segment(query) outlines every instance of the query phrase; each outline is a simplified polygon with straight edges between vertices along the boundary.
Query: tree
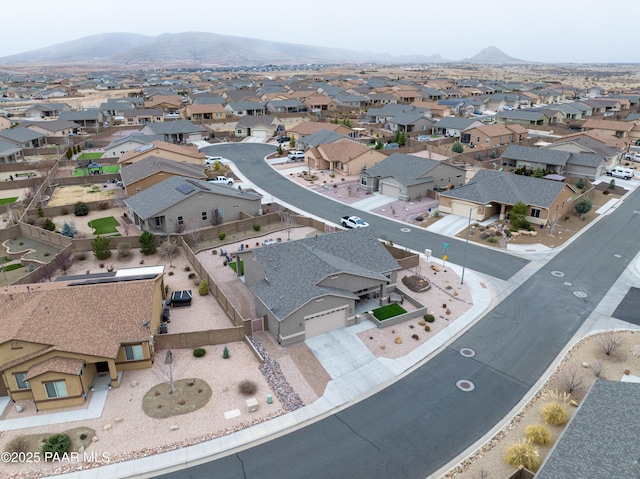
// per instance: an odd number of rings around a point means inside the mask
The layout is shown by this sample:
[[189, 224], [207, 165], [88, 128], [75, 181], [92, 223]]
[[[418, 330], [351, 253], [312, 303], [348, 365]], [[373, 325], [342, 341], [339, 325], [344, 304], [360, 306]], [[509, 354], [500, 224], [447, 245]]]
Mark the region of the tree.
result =
[[457, 153], [460, 154], [464, 152], [464, 146], [458, 141], [457, 141], [452, 145], [451, 149], [453, 153]]
[[69, 223], [65, 221], [61, 230], [59, 234], [72, 238], [76, 235], [76, 229], [73, 223]]
[[157, 248], [156, 241], [156, 236], [152, 233], [148, 231], [143, 231], [139, 238], [140, 251], [144, 255], [150, 255], [155, 253]]
[[295, 137], [293, 134], [290, 139], [289, 144], [291, 148], [295, 148], [296, 142]]
[[574, 208], [576, 212], [579, 216], [582, 216], [588, 213], [592, 208], [592, 203], [590, 199], [586, 198], [585, 198], [575, 204]]
[[538, 178], [543, 178], [544, 176], [544, 170], [540, 167], [539, 167], [534, 170], [533, 177]]
[[96, 258], [102, 260], [109, 258], [111, 256], [110, 243], [110, 238], [99, 235], [92, 241], [92, 249]]
[[84, 216], [88, 215], [89, 211], [89, 207], [83, 202], [76, 202], [74, 206], [74, 215], [77, 216]]
[[171, 350], [167, 350], [165, 357], [165, 361], [155, 361], [158, 367], [153, 369], [153, 372], [159, 376], [164, 382], [168, 382], [171, 387], [171, 394], [175, 394], [175, 381], [180, 379], [185, 374], [186, 368], [186, 363], [179, 361], [174, 358]]
[[159, 250], [162, 256], [166, 257], [170, 263], [170, 267], [173, 267], [172, 263], [172, 259], [178, 247], [177, 241], [170, 236], [169, 236], [161, 243]]
[[376, 141], [375, 148], [376, 150], [380, 150], [384, 148], [384, 145], [381, 139], [379, 139]]
[[518, 202], [513, 205], [509, 215], [509, 220], [511, 224], [513, 229], [531, 229], [531, 225], [529, 223], [526, 219], [527, 205], [522, 202]]
[[609, 183], [609, 184], [608, 188], [612, 190], [614, 190], [616, 185], [615, 186], [615, 181], [616, 180], [612, 179], [611, 180]]
[[49, 218], [45, 218], [41, 226], [44, 229], [50, 231], [55, 231], [56, 227], [55, 223]]
[[195, 249], [197, 249], [199, 241], [201, 236], [201, 232], [199, 228], [199, 219], [195, 216], [191, 216], [187, 221], [187, 229], [188, 235]]
[[353, 126], [348, 118], [344, 118], [346, 119], [343, 119], [342, 124], [347, 127], [350, 128]]
[[73, 154], [71, 148], [68, 148], [66, 151], [65, 156], [67, 160], [70, 160], [72, 158]]
[[584, 189], [585, 188], [585, 184], [583, 179], [581, 177], [576, 184], [576, 187], [580, 189]]
[[222, 224], [223, 221], [222, 216], [219, 209], [217, 208], [216, 208], [211, 211], [211, 216], [210, 221], [211, 225], [216, 226]]

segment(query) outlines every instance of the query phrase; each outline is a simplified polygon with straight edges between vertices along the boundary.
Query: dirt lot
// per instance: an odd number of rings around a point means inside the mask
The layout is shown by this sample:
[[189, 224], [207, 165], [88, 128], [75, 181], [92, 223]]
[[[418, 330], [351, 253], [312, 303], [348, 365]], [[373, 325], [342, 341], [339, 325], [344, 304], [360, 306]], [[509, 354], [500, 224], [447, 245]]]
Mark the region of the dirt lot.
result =
[[109, 184], [105, 187], [104, 183], [89, 183], [81, 185], [59, 186], [55, 188], [54, 193], [46, 206], [57, 206], [72, 205], [78, 202], [86, 202], [104, 200], [120, 197], [122, 189], [113, 184]]

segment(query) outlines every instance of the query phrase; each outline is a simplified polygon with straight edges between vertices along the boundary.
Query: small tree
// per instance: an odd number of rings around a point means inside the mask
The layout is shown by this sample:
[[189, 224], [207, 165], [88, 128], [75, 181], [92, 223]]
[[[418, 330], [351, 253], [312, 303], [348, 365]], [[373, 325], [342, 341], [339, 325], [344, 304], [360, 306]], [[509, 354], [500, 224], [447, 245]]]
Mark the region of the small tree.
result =
[[532, 227], [526, 219], [527, 205], [522, 202], [518, 202], [513, 205], [509, 215], [509, 220], [511, 224], [513, 229], [526, 229], [528, 230]]
[[152, 233], [148, 231], [143, 231], [139, 238], [140, 251], [144, 255], [150, 255], [155, 253], [157, 248], [156, 241], [156, 236]]
[[538, 178], [543, 178], [545, 174], [543, 169], [540, 167], [539, 167], [534, 170], [533, 177]]
[[497, 158], [497, 154], [495, 150], [493, 150], [490, 154], [490, 158], [492, 159], [496, 159]]
[[41, 218], [44, 217], [44, 211], [41, 205], [40, 204], [37, 208], [37, 216]]
[[576, 187], [580, 189], [584, 189], [585, 188], [585, 184], [583, 179], [581, 177], [576, 184]]
[[592, 207], [592, 203], [590, 199], [586, 198], [584, 198], [576, 203], [574, 207], [576, 212], [579, 216], [582, 216], [586, 214], [591, 211]]
[[177, 241], [170, 236], [168, 236], [162, 243], [160, 246], [159, 251], [162, 255], [168, 259], [172, 268], [172, 259], [178, 247]]
[[50, 231], [55, 231], [56, 227], [55, 223], [49, 218], [45, 218], [41, 226], [44, 229]]
[[[67, 434], [55, 434], [50, 436], [42, 446], [42, 452], [50, 454], [56, 456], [61, 456], [65, 453], [68, 453], [71, 447], [71, 437]], [[46, 457], [52, 457], [47, 455]]]
[[62, 228], [60, 232], [60, 234], [71, 238], [75, 237], [76, 233], [76, 230], [73, 224], [65, 221]]
[[575, 365], [573, 366], [564, 368], [560, 372], [558, 376], [558, 382], [560, 386], [566, 393], [571, 394], [579, 392], [583, 389], [583, 376]]
[[72, 158], [73, 154], [73, 153], [70, 147], [66, 151], [65, 156], [67, 160], [70, 160]]
[[294, 135], [292, 135], [289, 142], [289, 146], [292, 148], [295, 148], [296, 142], [296, 140]]
[[603, 353], [608, 356], [613, 356], [615, 352], [619, 345], [619, 343], [616, 338], [615, 334], [611, 332], [607, 332], [598, 336], [598, 344]]
[[88, 215], [89, 211], [89, 207], [83, 202], [77, 202], [74, 206], [74, 215], [77, 216], [84, 216]]
[[118, 256], [122, 258], [128, 257], [130, 253], [130, 244], [127, 242], [123, 242], [119, 244], [118, 245]]
[[109, 258], [111, 256], [110, 243], [110, 238], [99, 235], [92, 241], [92, 249], [96, 258], [102, 260]]
[[611, 179], [609, 183], [609, 184], [608, 188], [612, 190], [614, 190], [616, 185], [615, 183], [615, 179]]
[[228, 359], [230, 356], [230, 354], [228, 348], [225, 346], [223, 350], [223, 357], [224, 359]]
[[384, 145], [381, 139], [379, 139], [376, 141], [375, 148], [376, 150], [380, 150], [384, 148]]
[[452, 145], [451, 150], [454, 153], [460, 154], [464, 152], [464, 146], [458, 141], [457, 141]]
[[198, 291], [201, 296], [207, 295], [209, 291], [209, 286], [207, 281], [206, 280], [202, 280], [199, 285], [198, 287]]

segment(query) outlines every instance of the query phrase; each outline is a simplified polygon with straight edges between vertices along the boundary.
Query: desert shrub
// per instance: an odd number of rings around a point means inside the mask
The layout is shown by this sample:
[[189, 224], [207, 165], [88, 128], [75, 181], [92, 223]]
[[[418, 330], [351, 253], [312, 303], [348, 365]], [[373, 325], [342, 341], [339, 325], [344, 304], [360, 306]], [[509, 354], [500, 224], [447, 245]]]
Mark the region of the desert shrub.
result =
[[260, 231], [261, 226], [258, 224], [253, 224], [253, 228], [255, 232]]
[[228, 359], [230, 356], [230, 354], [228, 348], [225, 346], [223, 350], [223, 357], [224, 359]]
[[415, 219], [416, 221], [420, 221], [420, 222], [424, 220], [424, 218], [421, 214], [419, 217], [418, 215]]
[[497, 237], [495, 236], [489, 236], [487, 239], [488, 242], [491, 243], [497, 243], [499, 241]]
[[122, 258], [128, 257], [130, 254], [130, 250], [131, 248], [129, 243], [127, 242], [123, 242], [119, 244], [118, 245], [118, 256]]
[[184, 271], [187, 272], [191, 271], [191, 267], [187, 265], [187, 266], [184, 267]]
[[65, 207], [64, 207], [62, 208], [61, 209], [61, 215], [67, 215], [69, 214], [69, 210]]
[[258, 388], [256, 383], [254, 381], [250, 380], [244, 380], [239, 383], [239, 384], [238, 388], [240, 393], [247, 396], [255, 394]]
[[194, 279], [196, 277], [196, 273], [189, 273], [188, 278], [189, 279]]
[[42, 446], [42, 453], [50, 453], [62, 455], [62, 454], [70, 451], [71, 445], [71, 437], [67, 434], [54, 434], [48, 438], [46, 442]]
[[55, 223], [49, 218], [45, 218], [41, 226], [44, 229], [50, 231], [55, 231], [56, 227]]
[[536, 424], [527, 426], [525, 430], [525, 434], [527, 438], [531, 443], [541, 445], [546, 445], [550, 443], [551, 439], [551, 434], [548, 428], [543, 425]]
[[507, 448], [504, 455], [504, 458], [507, 463], [515, 467], [522, 466], [531, 471], [534, 472], [540, 467], [540, 458], [538, 450], [529, 442], [520, 442], [512, 445]]
[[543, 418], [547, 424], [559, 426], [567, 423], [569, 419], [569, 415], [566, 407], [562, 404], [558, 402], [553, 401], [548, 403], [543, 407], [542, 412]]
[[98, 210], [104, 211], [105, 210], [109, 209], [109, 205], [108, 202], [102, 202], [98, 203]]
[[199, 284], [198, 289], [199, 294], [202, 296], [207, 295], [209, 291], [209, 288], [208, 283], [206, 280], [202, 280]]
[[196, 357], [202, 357], [206, 354], [206, 350], [202, 348], [196, 348], [195, 350], [194, 348], [193, 355]]
[[431, 329], [429, 325], [425, 325], [424, 328], [424, 329], [426, 332], [430, 332]]
[[225, 236], [226, 238], [226, 233], [222, 232], [221, 231], [218, 235], [219, 240], [224, 240]]
[[425, 321], [429, 323], [433, 323], [435, 320], [435, 319], [434, 315], [430, 314], [425, 314], [423, 317]]
[[44, 217], [44, 211], [42, 207], [42, 206], [39, 205], [37, 208], [37, 216], [41, 218]]
[[87, 204], [83, 202], [77, 202], [74, 206], [74, 215], [77, 216], [84, 216], [88, 215], [89, 211], [89, 208]]
[[19, 453], [23, 452], [24, 453], [29, 451], [29, 442], [25, 436], [19, 436], [8, 442], [5, 448], [5, 451], [11, 453]]

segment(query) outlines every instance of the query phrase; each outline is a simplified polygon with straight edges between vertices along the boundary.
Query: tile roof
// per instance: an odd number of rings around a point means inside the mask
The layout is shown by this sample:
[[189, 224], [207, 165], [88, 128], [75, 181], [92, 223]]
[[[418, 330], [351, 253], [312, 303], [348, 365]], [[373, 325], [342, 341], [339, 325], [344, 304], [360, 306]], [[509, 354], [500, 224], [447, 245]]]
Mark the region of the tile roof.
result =
[[335, 295], [350, 298], [358, 298], [350, 291], [318, 285], [321, 281], [332, 275], [346, 273], [386, 281], [385, 273], [401, 269], [398, 263], [372, 233], [365, 228], [337, 232], [294, 241], [266, 246], [252, 250], [253, 256], [259, 263], [267, 279], [262, 280], [250, 288], [263, 303], [269, 307], [277, 318], [283, 319], [311, 300], [327, 295]]

